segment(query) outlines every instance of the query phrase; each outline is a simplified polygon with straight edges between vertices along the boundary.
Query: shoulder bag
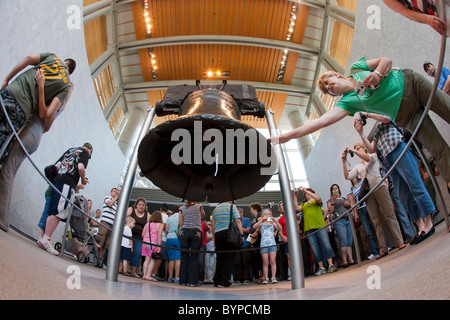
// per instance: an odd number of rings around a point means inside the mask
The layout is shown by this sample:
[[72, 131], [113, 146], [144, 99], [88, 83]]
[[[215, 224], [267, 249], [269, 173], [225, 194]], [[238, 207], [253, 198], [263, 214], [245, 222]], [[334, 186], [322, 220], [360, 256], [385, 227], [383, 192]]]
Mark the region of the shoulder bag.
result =
[[227, 238], [226, 238], [228, 243], [238, 248], [242, 246], [244, 242], [241, 234], [235, 222], [232, 218], [233, 214], [233, 202], [230, 207], [230, 220], [228, 228]]

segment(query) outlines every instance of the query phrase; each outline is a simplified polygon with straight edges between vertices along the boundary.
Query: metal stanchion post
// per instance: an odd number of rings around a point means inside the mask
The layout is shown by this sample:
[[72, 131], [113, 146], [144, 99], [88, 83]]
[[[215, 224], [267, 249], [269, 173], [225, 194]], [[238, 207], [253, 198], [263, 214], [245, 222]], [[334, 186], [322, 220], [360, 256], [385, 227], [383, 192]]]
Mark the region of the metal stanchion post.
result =
[[[290, 188], [288, 172], [280, 144], [277, 144], [273, 146], [278, 161], [278, 165], [280, 189], [285, 213], [286, 225], [289, 249], [290, 254], [291, 282], [292, 289], [299, 289], [304, 288], [304, 273], [302, 251], [297, 226], [298, 222], [296, 216], [293, 199], [293, 195]], [[272, 111], [269, 108], [266, 112], [266, 119], [271, 136], [278, 135]]]
[[361, 257], [359, 247], [359, 243], [357, 237], [356, 230], [353, 221], [353, 213], [351, 210], [348, 214], [348, 218], [350, 223], [353, 239], [355, 247], [355, 250], [357, 258], [358, 266], [361, 267]]
[[128, 207], [128, 203], [132, 188], [137, 167], [137, 157], [138, 145], [143, 138], [148, 132], [155, 115], [155, 108], [149, 108], [136, 145], [131, 156], [123, 185], [118, 201], [118, 205], [111, 237], [107, 269], [106, 276], [106, 280], [117, 281], [118, 277], [119, 262], [120, 256], [121, 242], [123, 235], [123, 230], [126, 217], [126, 212]]

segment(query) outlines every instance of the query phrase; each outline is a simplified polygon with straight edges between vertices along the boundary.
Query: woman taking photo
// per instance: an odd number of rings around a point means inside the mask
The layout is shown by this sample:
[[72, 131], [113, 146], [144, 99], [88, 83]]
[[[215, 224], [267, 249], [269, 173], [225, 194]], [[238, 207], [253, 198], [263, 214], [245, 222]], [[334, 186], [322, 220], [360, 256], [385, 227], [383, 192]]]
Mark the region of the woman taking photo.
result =
[[254, 228], [259, 228], [261, 235], [261, 246], [260, 253], [262, 257], [263, 263], [263, 273], [264, 279], [262, 284], [269, 284], [269, 273], [268, 275], [269, 263], [270, 263], [272, 275], [271, 280], [272, 283], [277, 283], [276, 276], [277, 266], [276, 261], [277, 251], [277, 247], [275, 237], [275, 231], [282, 231], [282, 227], [273, 217], [271, 209], [264, 209], [262, 215], [262, 219], [254, 225]]
[[352, 213], [349, 213], [342, 217], [341, 216], [349, 210], [350, 204], [348, 200], [342, 197], [340, 189], [337, 184], [333, 184], [330, 188], [330, 193], [331, 197], [327, 203], [328, 209], [328, 213], [332, 215], [332, 219], [337, 221], [333, 223], [339, 240], [340, 246], [340, 252], [342, 267], [346, 268], [347, 267], [355, 263], [352, 256], [352, 233], [349, 216]]
[[[365, 199], [365, 203], [374, 227], [379, 245], [379, 255], [377, 259], [384, 257], [388, 254], [388, 246], [383, 225], [386, 224], [393, 238], [394, 245], [402, 250], [405, 246], [401, 231], [388, 190], [384, 182]], [[353, 149], [347, 148], [349, 152], [352, 152], [360, 158], [362, 162], [356, 165], [351, 171], [347, 170], [346, 166], [344, 161], [344, 175], [345, 179], [350, 181], [358, 176], [361, 179], [367, 178], [371, 191], [374, 186], [378, 184], [381, 179], [377, 155], [375, 153], [369, 154], [367, 150], [362, 143], [356, 143]]]
[[[319, 268], [314, 275], [318, 276], [327, 273], [327, 271], [324, 266], [324, 261], [328, 261], [328, 272], [336, 272], [337, 270], [333, 263], [332, 259], [335, 255], [330, 243], [328, 233], [325, 227], [326, 226], [323, 214], [321, 208], [322, 202], [321, 198], [312, 189], [300, 187], [300, 188], [294, 190], [294, 204], [297, 209], [296, 211], [303, 213], [304, 232], [309, 242], [313, 252], [315, 262], [319, 265]], [[300, 205], [298, 205], [297, 198], [298, 191], [303, 191], [306, 201]]]

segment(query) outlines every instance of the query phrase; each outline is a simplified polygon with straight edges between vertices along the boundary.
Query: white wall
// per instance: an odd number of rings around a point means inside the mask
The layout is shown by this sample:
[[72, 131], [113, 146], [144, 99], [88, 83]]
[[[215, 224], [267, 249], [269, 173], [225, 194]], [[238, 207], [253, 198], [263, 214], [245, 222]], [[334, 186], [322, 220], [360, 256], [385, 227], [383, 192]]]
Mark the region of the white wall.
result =
[[[54, 123], [50, 131], [43, 135], [39, 148], [32, 156], [33, 161], [42, 169], [47, 165], [57, 160], [68, 147], [80, 146], [85, 142], [90, 142], [93, 146], [94, 151], [88, 166], [86, 175], [90, 182], [82, 193], [94, 201], [93, 208], [101, 208], [104, 196], [109, 194], [110, 189], [118, 184], [124, 161], [124, 157], [117, 146], [101, 111], [93, 86], [85, 49], [82, 13], [83, 0], [19, 0], [17, 1], [0, 1], [0, 12], [2, 12], [2, 34], [0, 38], [0, 55], [2, 59], [0, 66], [0, 79], [4, 79], [6, 75], [21, 59], [30, 54], [45, 52], [53, 52], [62, 59], [70, 57], [76, 60], [78, 66], [70, 78], [74, 85], [74, 91], [65, 110]], [[37, 237], [36, 227], [44, 206], [44, 193], [47, 187], [46, 183], [33, 168], [29, 161], [25, 159], [16, 177], [12, 207], [11, 224], [32, 236]], [[72, 17], [73, 12], [66, 13], [70, 5], [76, 5], [80, 10], [80, 28], [69, 29], [66, 21]], [[59, 227], [59, 232], [64, 228], [62, 223]]]
[[[383, 56], [389, 57], [393, 62], [393, 66], [412, 69], [426, 76], [422, 66], [425, 60], [433, 61], [437, 66], [439, 56], [440, 44], [440, 36], [427, 25], [415, 23], [392, 11], [380, 1], [358, 0], [355, 29], [352, 46], [347, 72], [351, 64], [363, 56], [367, 58], [375, 58]], [[348, 146], [352, 146], [359, 141], [359, 137], [353, 127], [353, 117], [347, 117], [346, 119], [323, 130], [320, 137], [305, 163], [310, 185], [325, 201], [329, 198], [329, 187], [334, 183], [338, 183], [341, 187], [342, 192], [348, 192], [351, 183], [344, 181], [341, 158], [341, 152]], [[367, 20], [373, 16], [373, 11], [368, 12], [368, 8], [373, 4], [380, 9], [380, 29], [368, 29]], [[440, 129], [444, 136], [450, 142], [450, 126], [434, 115]], [[447, 40], [447, 52], [444, 65], [450, 66], [449, 46], [450, 41]], [[373, 126], [373, 122], [369, 122], [365, 129], [365, 134], [368, 134]], [[349, 161], [352, 165], [357, 164], [357, 159], [348, 157]]]

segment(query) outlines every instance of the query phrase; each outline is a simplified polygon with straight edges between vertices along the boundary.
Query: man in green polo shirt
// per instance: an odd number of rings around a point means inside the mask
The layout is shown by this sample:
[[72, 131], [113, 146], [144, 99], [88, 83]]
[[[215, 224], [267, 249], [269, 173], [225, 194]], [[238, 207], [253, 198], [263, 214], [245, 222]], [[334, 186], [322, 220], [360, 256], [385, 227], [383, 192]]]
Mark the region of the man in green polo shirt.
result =
[[[394, 122], [399, 126], [414, 131], [422, 115], [433, 87], [433, 84], [420, 74], [408, 69], [392, 70], [392, 60], [385, 57], [367, 60], [363, 57], [350, 67], [350, 75], [346, 77], [336, 72], [330, 71], [319, 76], [318, 86], [323, 93], [335, 96], [342, 96], [334, 108], [318, 118], [279, 136], [268, 139], [274, 143], [284, 143], [292, 139], [301, 137], [337, 122], [348, 115], [352, 116], [356, 113], [362, 112], [366, 118], [372, 118], [383, 123]], [[423, 146], [429, 150], [436, 160], [436, 164], [448, 184], [450, 180], [450, 148], [436, 127], [432, 119], [427, 115], [417, 133], [416, 138]], [[450, 96], [437, 89], [431, 109], [445, 121], [450, 123]], [[355, 89], [359, 79], [363, 82], [365, 89], [362, 95], [356, 93]]]
[[[38, 115], [44, 122], [44, 130], [48, 131], [52, 124], [58, 111], [63, 103], [68, 97], [71, 90], [70, 75], [74, 70], [77, 63], [72, 59], [68, 59], [61, 61], [57, 56], [52, 53], [41, 53], [27, 56], [14, 67], [6, 77], [1, 86], [0, 95], [0, 102], [6, 109], [16, 131], [20, 130], [25, 124], [27, 119], [33, 114]], [[3, 110], [0, 111], [0, 149], [6, 139], [12, 131], [5, 117]], [[32, 67], [21, 73], [13, 82], [9, 83], [12, 78], [28, 66]]]

